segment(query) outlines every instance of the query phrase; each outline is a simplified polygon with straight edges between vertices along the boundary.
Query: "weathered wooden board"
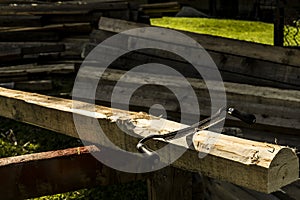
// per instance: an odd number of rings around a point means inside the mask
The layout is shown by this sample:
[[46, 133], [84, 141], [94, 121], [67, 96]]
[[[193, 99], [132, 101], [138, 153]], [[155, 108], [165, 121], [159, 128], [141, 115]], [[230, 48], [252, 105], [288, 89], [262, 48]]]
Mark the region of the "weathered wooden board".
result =
[[[220, 135], [213, 132], [203, 131], [196, 134], [193, 139], [196, 150], [190, 149], [178, 160], [173, 163], [174, 166], [194, 171], [200, 171], [205, 175], [224, 180], [252, 189], [268, 193], [272, 192], [294, 181], [298, 178], [299, 165], [297, 157], [293, 149], [277, 145], [246, 140], [224, 135]], [[89, 134], [82, 139], [89, 141], [99, 141], [96, 133], [93, 127], [93, 123], [100, 123], [104, 132], [110, 132], [109, 139], [122, 149], [134, 151], [137, 139], [126, 134], [117, 127], [116, 121], [122, 124], [132, 124], [123, 128], [136, 127], [130, 130], [139, 135], [157, 134], [161, 134], [187, 127], [181, 124], [148, 115], [144, 113], [139, 113], [117, 110], [101, 106], [95, 106], [96, 117], [79, 109], [71, 109], [74, 101], [41, 95], [0, 88], [0, 95], [1, 116], [36, 125], [48, 129], [75, 137], [79, 137], [74, 124], [72, 113], [79, 116], [85, 131]], [[184, 140], [172, 140], [173, 148], [186, 148], [186, 138], [181, 138]], [[219, 137], [208, 153], [206, 149], [210, 137], [213, 141], [215, 137]], [[151, 144], [153, 148], [165, 144], [165, 142], [157, 141]], [[209, 154], [201, 160], [198, 156], [198, 151], [207, 153]], [[163, 123], [164, 127], [158, 127], [156, 123]], [[84, 102], [82, 106], [87, 106]], [[160, 157], [164, 161], [165, 157]], [[208, 140], [203, 141], [204, 137]]]
[[7, 67], [1, 67], [0, 70], [0, 82], [4, 83], [9, 82], [22, 81], [26, 80], [31, 79], [31, 76], [40, 78], [46, 76], [56, 74], [70, 74], [75, 73], [74, 64], [63, 64], [43, 65], [30, 64], [26, 65], [22, 65]]
[[1, 199], [11, 200], [31, 198], [41, 196], [66, 192], [78, 189], [93, 187], [112, 184], [139, 180], [147, 176], [144, 174], [132, 174], [122, 173], [105, 166], [96, 159], [91, 153], [97, 153], [102, 150], [94, 146], [86, 146], [54, 151], [45, 152], [19, 156], [14, 157], [2, 158], [0, 160], [1, 188], [0, 186], [1, 196], [0, 194]]
[[31, 41], [29, 42], [43, 41], [47, 42], [51, 41], [55, 42], [60, 40], [61, 38], [60, 34], [56, 32], [51, 31], [53, 32], [33, 31], [27, 31], [23, 32], [0, 32], [0, 41], [3, 42], [14, 42], [12, 41], [19, 42], [24, 42]]
[[[295, 135], [300, 128], [299, 113], [299, 106], [300, 92], [296, 90], [286, 90], [264, 87], [260, 87], [242, 84], [230, 83], [224, 83], [227, 99], [227, 105], [236, 107], [246, 112], [255, 114], [257, 118], [257, 124], [251, 128], [258, 128], [262, 125], [271, 126], [264, 128], [274, 130], [282, 128], [292, 129], [291, 133]], [[161, 104], [167, 111], [176, 113], [180, 112], [180, 105], [175, 95], [171, 92], [162, 88], [160, 85], [171, 88], [176, 88], [177, 94], [185, 94], [186, 88], [182, 86], [185, 85], [181, 80], [173, 76], [159, 75], [140, 72], [132, 72], [127, 76], [126, 80], [119, 81], [126, 71], [109, 69], [104, 70], [100, 65], [89, 68], [85, 66], [86, 72], [103, 72], [96, 94], [96, 99], [105, 102], [111, 102], [111, 98], [113, 91], [119, 91], [116, 102], [121, 102], [128, 95], [126, 91], [130, 91], [130, 88], [134, 88], [138, 85], [149, 85], [140, 89], [131, 94], [131, 105], [144, 108], [149, 108], [156, 103]], [[201, 114], [206, 116], [210, 114], [211, 107], [209, 94], [206, 85], [203, 81], [198, 79], [188, 78], [188, 80], [195, 92], [198, 98], [198, 102], [200, 106]], [[185, 114], [194, 115], [193, 105], [186, 106], [192, 110], [184, 110]], [[187, 102], [194, 102], [187, 99], [192, 99], [191, 94], [186, 94], [182, 103]], [[85, 74], [95, 80], [100, 80], [96, 75]], [[120, 86], [114, 86], [117, 82]], [[216, 88], [218, 91], [220, 88]]]
[[22, 54], [20, 49], [14, 48], [13, 49], [5, 50], [5, 51], [1, 49], [0, 54], [0, 60], [3, 62], [12, 61], [16, 59], [20, 59], [22, 58]]
[[14, 15], [12, 14], [25, 15], [31, 14], [34, 15], [42, 15], [65, 14], [86, 14], [94, 10], [99, 10], [103, 11], [108, 10], [120, 10], [127, 9], [128, 7], [128, 3], [124, 1], [116, 2], [104, 2], [98, 1], [100, 2], [94, 1], [96, 2], [89, 2], [82, 4], [78, 4], [74, 2], [72, 4], [71, 2], [51, 4], [38, 4], [35, 6], [30, 5], [32, 4], [19, 4], [15, 6], [8, 5], [4, 5], [0, 7], [0, 11], [2, 15]]
[[36, 26], [40, 26], [42, 25], [41, 16], [27, 15], [17, 15], [19, 16], [11, 15], [0, 15], [0, 26], [3, 27], [18, 27], [28, 26], [32, 27]]
[[[241, 41], [219, 37], [212, 36], [208, 35], [197, 34], [188, 32], [179, 31], [194, 39], [198, 42], [207, 50], [219, 52], [227, 54], [232, 54], [238, 56], [247, 57], [262, 60], [299, 67], [300, 57], [300, 50], [294, 49], [286, 49], [281, 47], [277, 47], [248, 42]], [[123, 20], [112, 19], [101, 17], [99, 23], [99, 29], [100, 29], [117, 33], [134, 28], [146, 27], [150, 25], [143, 24], [139, 24], [134, 22], [123, 21]], [[171, 39], [177, 42], [175, 43], [180, 43], [180, 41], [175, 38]]]
[[89, 33], [91, 30], [91, 26], [89, 22], [83, 22], [85, 23], [80, 22], [82, 23], [71, 23], [55, 24], [47, 25], [39, 27], [28, 27], [16, 28], [12, 28], [5, 30], [1, 31], [1, 33], [9, 33], [7, 32], [14, 33], [30, 31], [55, 31], [60, 32], [65, 34], [68, 33], [76, 33], [80, 34]]
[[[0, 50], [4, 52], [5, 56], [9, 50], [12, 49], [19, 49], [21, 52], [21, 59], [23, 55], [42, 54], [44, 55], [48, 53], [59, 53], [61, 57], [68, 57], [68, 58], [72, 57], [81, 58], [81, 55], [84, 44], [88, 42], [88, 38], [84, 36], [82, 37], [77, 37], [73, 36], [75, 37], [69, 37], [65, 38], [59, 42], [0, 42]], [[15, 57], [16, 61], [19, 57]], [[11, 57], [12, 57], [11, 61], [14, 57], [12, 56]]]
[[[283, 88], [292, 89], [300, 89], [300, 83], [298, 74], [300, 73], [300, 68], [276, 63], [249, 58], [226, 54], [222, 54], [214, 51], [208, 51], [208, 52], [216, 64], [221, 74], [224, 81], [242, 83], [259, 85]], [[195, 68], [189, 63], [175, 54], [173, 54], [159, 50], [147, 49], [142, 49], [144, 50], [135, 51], [128, 53], [118, 59], [112, 63], [111, 67], [119, 69], [129, 70], [136, 66], [147, 63], [162, 63], [175, 69], [185, 76], [195, 78], [201, 78]], [[85, 56], [99, 43], [113, 34], [114, 33], [100, 30], [91, 32], [91, 44], [86, 45], [83, 53]], [[107, 47], [108, 49], [115, 47]]]
[[[159, 173], [153, 173], [150, 180], [149, 178], [148, 181], [148, 199], [151, 200], [162, 200], [160, 199], [169, 200], [189, 200], [193, 199], [194, 196], [192, 188], [192, 176], [193, 174], [191, 172], [178, 169], [170, 167], [167, 167], [159, 171]], [[197, 188], [200, 189], [202, 188]], [[198, 198], [200, 197], [199, 195]]]
[[[289, 50], [277, 47], [263, 45], [246, 42], [227, 39], [217, 37], [209, 36], [213, 38], [213, 41], [207, 40], [202, 44], [202, 40], [197, 39], [198, 35], [201, 39], [202, 35], [196, 34], [192, 34], [194, 39], [201, 44], [209, 53], [218, 67], [224, 80], [226, 81], [251, 84], [291, 89], [300, 89], [300, 84], [299, 78], [300, 69], [299, 65], [295, 61], [294, 64], [283, 61], [275, 60], [281, 56], [291, 60], [295, 60], [299, 57], [299, 50]], [[130, 67], [143, 63], [147, 61], [163, 63], [173, 67], [187, 76], [193, 76], [195, 73], [193, 67], [180, 57], [175, 55], [157, 50], [143, 50], [123, 56], [125, 57], [117, 60], [121, 67], [129, 63]], [[118, 33], [129, 29], [149, 26], [149, 25], [119, 20], [109, 19], [101, 17], [99, 24], [100, 30], [93, 32], [91, 36], [91, 42], [96, 43], [100, 42], [113, 33]], [[128, 36], [128, 46], [131, 47], [138, 42], [147, 42], [147, 40], [143, 40], [134, 36]], [[174, 41], [160, 41], [164, 43], [168, 42], [175, 43], [181, 46], [186, 44], [181, 44], [180, 40], [176, 40], [176, 38], [172, 38]], [[227, 50], [223, 48], [225, 43], [229, 49], [232, 40], [236, 45], [231, 47], [231, 50]], [[289, 55], [281, 55], [287, 51], [294, 51]], [[247, 54], [240, 50], [241, 48], [247, 51]], [[234, 47], [239, 45], [240, 48]], [[262, 58], [258, 57], [260, 56], [265, 56]], [[103, 33], [104, 29], [107, 32]], [[186, 34], [189, 36], [190, 32]], [[141, 34], [139, 37], [143, 37]]]
[[177, 2], [167, 2], [165, 3], [157, 3], [145, 4], [141, 4], [139, 9], [142, 13], [151, 17], [163, 16], [172, 14], [175, 15], [175, 13], [179, 12], [181, 7], [179, 3]]
[[0, 83], [0, 87], [3, 87], [13, 89], [29, 91], [45, 91], [53, 89], [52, 81], [50, 80], [34, 80], [30, 81], [20, 81], [16, 82]]

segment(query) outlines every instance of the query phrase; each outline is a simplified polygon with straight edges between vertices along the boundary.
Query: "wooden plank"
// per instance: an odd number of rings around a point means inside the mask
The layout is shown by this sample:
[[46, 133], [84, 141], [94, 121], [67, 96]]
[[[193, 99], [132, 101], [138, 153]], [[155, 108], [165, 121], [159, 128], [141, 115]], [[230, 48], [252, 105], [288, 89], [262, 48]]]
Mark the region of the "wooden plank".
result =
[[22, 54], [20, 49], [12, 48], [14, 49], [10, 49], [5, 51], [1, 50], [0, 53], [0, 60], [3, 62], [12, 61], [16, 59], [20, 59], [22, 58]]
[[[180, 31], [181, 32], [194, 39], [198, 42], [207, 50], [228, 54], [233, 54], [233, 55], [246, 57], [278, 63], [288, 65], [295, 66], [299, 67], [300, 59], [300, 50], [294, 49], [286, 49], [282, 47], [277, 47], [260, 44], [236, 40], [213, 36]], [[114, 19], [112, 19], [101, 17], [99, 23], [99, 29], [118, 33], [127, 30], [134, 28], [142, 27], [146, 27], [150, 25], [148, 25]], [[171, 38], [178, 43], [181, 40], [176, 40], [176, 38]]]
[[2, 27], [27, 26], [32, 26], [30, 27], [36, 26], [40, 26], [42, 25], [41, 18], [42, 18], [41, 16], [25, 15], [21, 15], [17, 16], [13, 15], [0, 15], [0, 26]]
[[145, 9], [149, 9], [164, 8], [174, 7], [178, 7], [181, 5], [177, 2], [168, 2], [164, 3], [156, 3], [146, 4], [142, 4], [138, 7]]
[[35, 6], [28, 5], [24, 4], [19, 4], [16, 6], [2, 6], [0, 7], [0, 11], [2, 15], [12, 15], [16, 14], [21, 15], [27, 14], [38, 15], [44, 15], [67, 14], [86, 14], [94, 10], [100, 11], [111, 10], [120, 10], [127, 9], [128, 7], [128, 3], [124, 1], [120, 2], [92, 2], [84, 4], [69, 3], [51, 4], [38, 4]]
[[40, 45], [25, 47], [21, 47], [21, 51], [23, 55], [37, 54], [42, 53], [46, 53], [61, 52], [65, 51], [65, 45], [63, 44], [40, 44]]
[[91, 154], [92, 153], [98, 154], [101, 150], [95, 146], [86, 146], [54, 151], [45, 152], [19, 156], [4, 158], [0, 158], [1, 188], [0, 186], [1, 199], [11, 200], [20, 199], [24, 199], [47, 195], [71, 191], [78, 189], [93, 187], [101, 185], [107, 185], [117, 183], [139, 180], [147, 176], [139, 174], [132, 174], [122, 173], [107, 167], [95, 159]]
[[60, 56], [67, 59], [68, 60], [77, 59], [81, 60], [83, 59], [82, 54], [83, 48], [86, 43], [88, 43], [88, 37], [84, 36], [82, 37], [69, 37], [65, 38], [62, 40], [61, 41], [65, 46], [65, 51], [60, 54]]
[[39, 54], [41, 53], [45, 54], [46, 53], [60, 53], [61, 58], [62, 57], [71, 56], [81, 58], [81, 54], [82, 50], [84, 44], [88, 42], [88, 38], [84, 37], [67, 37], [69, 38], [65, 38], [59, 42], [0, 42], [0, 50], [5, 52], [6, 51], [10, 49], [21, 49], [23, 55]]
[[299, 180], [295, 182], [294, 183], [289, 185], [282, 188], [283, 193], [288, 197], [292, 198], [296, 200], [298, 197], [299, 199], [300, 193], [300, 180]]
[[[259, 85], [290, 89], [300, 89], [300, 83], [298, 74], [300, 73], [300, 68], [281, 64], [275, 63], [249, 58], [237, 56], [210, 51], [208, 52], [216, 64], [224, 81]], [[195, 78], [201, 78], [192, 65], [180, 57], [170, 53], [159, 50], [146, 49], [128, 53], [117, 59], [111, 66], [116, 69], [130, 70], [133, 67], [147, 63], [159, 63], [167, 65], [175, 69], [185, 76]], [[92, 43], [85, 46], [83, 53], [85, 56], [99, 43], [113, 34], [114, 33], [100, 30], [92, 32], [90, 37]], [[109, 49], [115, 47], [106, 47]]]
[[147, 15], [152, 16], [159, 15], [163, 16], [165, 12], [166, 13], [175, 13], [179, 12], [181, 6], [180, 5], [178, 2], [167, 2], [165, 3], [157, 3], [145, 4], [141, 4], [139, 10], [140, 11]]
[[53, 89], [52, 85], [52, 81], [50, 80], [33, 80], [31, 81], [22, 81], [14, 82], [4, 83], [0, 83], [0, 87], [3, 87], [13, 89], [29, 91], [42, 91], [51, 90]]
[[58, 24], [54, 24], [38, 27], [28, 27], [16, 28], [12, 28], [7, 30], [1, 31], [1, 33], [8, 32], [14, 33], [30, 31], [55, 31], [65, 33], [63, 34], [70, 33], [81, 33], [81, 34], [85, 33], [89, 33], [91, 30], [91, 26], [89, 22], [82, 23], [82, 22], [80, 23], [70, 23]]
[[[287, 147], [241, 139], [230, 136], [222, 135], [207, 131], [197, 132], [193, 140], [197, 150], [208, 153], [208, 155], [200, 160], [198, 156], [198, 151], [190, 149], [178, 160], [173, 163], [173, 166], [194, 171], [199, 171], [208, 176], [228, 181], [255, 190], [268, 193], [272, 192], [294, 181], [298, 178], [299, 165], [297, 156], [293, 150]], [[161, 134], [187, 127], [182, 124], [147, 115], [144, 113], [139, 113], [117, 110], [101, 106], [95, 106], [96, 117], [88, 113], [84, 114], [81, 109], [77, 110], [71, 109], [74, 101], [41, 95], [0, 88], [0, 100], [1, 116], [32, 124], [38, 126], [61, 133], [78, 138], [78, 134], [74, 125], [72, 111], [79, 117], [85, 130], [88, 134], [83, 140], [95, 142], [96, 141], [105, 146], [105, 141], [100, 141], [93, 127], [93, 123], [100, 123], [103, 131], [111, 133], [109, 137], [112, 142], [124, 150], [136, 151], [137, 138], [130, 136], [119, 129], [116, 121], [121, 124], [128, 124], [124, 128], [136, 127], [132, 131], [138, 135]], [[186, 144], [186, 137], [181, 140], [173, 140], [171, 145], [175, 148], [189, 148]], [[204, 151], [208, 141], [201, 141], [205, 138], [214, 138], [218, 137], [210, 152]], [[154, 149], [167, 143], [162, 141], [157, 141], [149, 144]], [[165, 163], [168, 158], [168, 154], [160, 158]], [[157, 126], [157, 123], [163, 123], [164, 127]], [[87, 106], [84, 102], [82, 106]]]
[[[299, 107], [300, 92], [296, 90], [284, 90], [272, 88], [247, 85], [243, 84], [229, 83], [225, 82], [225, 87], [227, 99], [227, 104], [233, 106], [250, 113], [254, 113], [257, 118], [257, 124], [251, 128], [259, 128], [260, 125], [273, 126], [272, 130], [279, 128], [289, 128], [295, 131], [291, 131], [295, 135], [300, 128], [300, 124], [298, 114], [300, 112]], [[128, 75], [127, 80], [119, 81], [126, 71], [109, 69], [103, 70], [98, 63], [97, 68], [85, 66], [88, 71], [93, 71], [104, 72], [99, 83], [96, 93], [96, 99], [100, 101], [111, 102], [111, 95], [114, 90], [123, 91], [118, 94], [119, 103], [127, 96], [126, 91], [139, 85], [146, 85], [152, 83], [151, 85], [136, 91], [131, 95], [131, 105], [145, 108], [149, 108], [156, 103], [163, 105], [167, 112], [178, 112], [180, 111], [176, 96], [169, 91], [164, 90], [158, 85], [163, 85], [169, 88], [175, 88], [178, 93], [185, 94], [184, 83], [179, 79], [173, 76], [159, 75], [140, 72], [131, 73], [130, 78]], [[200, 106], [201, 114], [208, 116], [211, 110], [210, 97], [204, 81], [197, 79], [187, 78], [198, 97], [198, 102]], [[185, 114], [194, 114], [193, 105], [184, 105], [188, 108], [192, 110], [185, 109]], [[89, 77], [98, 81], [100, 77], [89, 75]], [[184, 100], [191, 98], [187, 93]], [[115, 87], [116, 82], [122, 86]]]
[[205, 187], [206, 192], [210, 194], [210, 199], [217, 199], [221, 200], [223, 199], [232, 200], [237, 199], [258, 200], [281, 200], [277, 198], [276, 197], [276, 196], [272, 194], [266, 194], [243, 188], [229, 183], [217, 180], [214, 180], [206, 177], [202, 177]]
[[48, 32], [30, 31], [26, 31], [24, 32], [0, 32], [0, 41], [4, 42], [14, 42], [12, 41], [19, 42], [24, 42], [31, 41], [29, 42], [36, 41], [47, 41], [45, 42], [54, 41], [59, 41], [61, 38], [58, 32]]
[[49, 41], [57, 41], [61, 39], [61, 37], [64, 37], [69, 35], [73, 35], [88, 34], [92, 29], [90, 23], [71, 23], [67, 24], [59, 24], [49, 25], [41, 27], [37, 27], [17, 28], [9, 29], [0, 31], [0, 41], [6, 42], [17, 41], [15, 42], [42, 41], [46, 42]]

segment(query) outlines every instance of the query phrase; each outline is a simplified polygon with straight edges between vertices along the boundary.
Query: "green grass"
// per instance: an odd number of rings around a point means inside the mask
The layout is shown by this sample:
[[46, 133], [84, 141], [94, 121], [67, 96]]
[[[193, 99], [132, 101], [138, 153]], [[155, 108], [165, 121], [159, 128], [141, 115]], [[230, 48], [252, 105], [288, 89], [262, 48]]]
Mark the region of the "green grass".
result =
[[273, 45], [273, 24], [266, 23], [260, 22], [247, 21], [237, 20], [219, 19], [201, 18], [182, 18], [168, 17], [159, 18], [151, 19], [151, 24], [153, 25], [170, 28], [198, 33], [224, 37], [229, 38], [248, 41], [265, 44]]

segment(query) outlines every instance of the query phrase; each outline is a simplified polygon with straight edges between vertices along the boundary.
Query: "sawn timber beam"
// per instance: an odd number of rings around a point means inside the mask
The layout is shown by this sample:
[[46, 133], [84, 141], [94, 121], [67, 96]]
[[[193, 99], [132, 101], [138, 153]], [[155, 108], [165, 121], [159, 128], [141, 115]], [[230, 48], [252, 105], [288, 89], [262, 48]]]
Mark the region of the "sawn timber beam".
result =
[[[271, 193], [292, 182], [297, 180], [299, 169], [298, 158], [294, 150], [287, 147], [271, 144], [242, 139], [230, 136], [222, 135], [208, 131], [198, 132], [192, 137], [193, 141], [194, 147], [188, 147], [185, 139], [172, 141], [172, 146], [179, 148], [190, 148], [179, 159], [172, 164], [173, 166], [191, 171], [196, 171], [201, 172], [205, 175], [230, 182], [247, 188], [266, 193]], [[75, 127], [73, 117], [73, 112], [82, 118], [82, 122], [85, 126], [85, 130], [88, 135], [85, 139], [95, 143], [93, 134], [96, 134], [92, 128], [94, 123], [99, 123], [104, 131], [112, 142], [125, 150], [130, 151], [134, 150], [138, 139], [130, 135], [126, 134], [118, 127], [117, 122], [130, 126], [123, 126], [135, 134], [142, 136], [153, 134], [161, 134], [180, 129], [187, 126], [182, 124], [152, 116], [145, 113], [141, 113], [118, 110], [101, 106], [95, 106], [95, 111], [93, 115], [87, 113], [75, 111], [72, 107], [74, 102], [70, 100], [8, 89], [0, 88], [0, 115], [9, 118], [31, 124], [71, 136], [79, 138]], [[158, 147], [167, 143], [163, 141], [157, 141], [151, 146]], [[209, 141], [215, 141], [215, 144], [211, 147], [209, 151], [205, 150], [209, 145]], [[199, 152], [204, 152], [208, 155], [201, 159], [199, 157]]]

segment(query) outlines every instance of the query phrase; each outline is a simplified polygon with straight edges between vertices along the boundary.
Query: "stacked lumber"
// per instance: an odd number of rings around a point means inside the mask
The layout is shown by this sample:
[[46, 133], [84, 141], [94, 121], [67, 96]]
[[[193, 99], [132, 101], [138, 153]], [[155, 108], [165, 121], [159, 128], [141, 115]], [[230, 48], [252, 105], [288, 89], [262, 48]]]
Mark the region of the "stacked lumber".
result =
[[[39, 55], [43, 55], [44, 60], [46, 55], [50, 55], [48, 59], [59, 58], [73, 58], [80, 59], [81, 48], [84, 42], [86, 42], [89, 34], [96, 26], [100, 16], [104, 16], [128, 20], [132, 19], [128, 2], [121, 0], [87, 0], [78, 2], [74, 1], [53, 2], [31, 1], [0, 1], [0, 59], [7, 62], [21, 60], [21, 62], [26, 58]], [[32, 52], [27, 48], [34, 48]]]
[[[300, 92], [296, 90], [285, 90], [267, 87], [262, 87], [226, 82], [224, 84], [227, 97], [227, 104], [249, 113], [254, 113], [257, 119], [256, 124], [250, 127], [233, 118], [227, 119], [227, 125], [232, 126], [249, 129], [241, 135], [256, 140], [263, 141], [274, 142], [276, 137], [278, 143], [295, 147], [299, 146], [300, 140], [298, 133], [300, 129], [299, 112]], [[87, 73], [86, 76], [95, 81], [100, 80], [97, 88], [95, 97], [98, 102], [103, 105], [110, 105], [113, 92], [119, 91], [114, 97], [114, 101], [121, 104], [128, 94], [134, 88], [144, 85], [130, 95], [130, 108], [137, 111], [143, 111], [148, 112], [152, 105], [159, 104], [163, 106], [164, 110], [156, 109], [157, 117], [166, 111], [168, 116], [164, 116], [171, 119], [180, 120], [180, 116], [184, 114], [187, 119], [195, 117], [192, 102], [193, 95], [186, 93], [185, 82], [174, 76], [160, 75], [141, 72], [131, 72], [124, 81], [119, 79], [127, 72], [123, 70], [108, 69], [104, 70], [98, 67], [89, 67], [86, 63], [85, 70], [89, 72], [93, 72], [97, 71], [102, 73], [101, 78]], [[204, 81], [193, 78], [186, 78], [190, 84], [198, 98], [197, 100], [202, 116], [209, 116], [211, 111], [211, 104], [209, 92]], [[169, 90], [164, 89], [162, 85], [167, 88], [171, 88], [179, 94], [186, 94], [180, 103], [175, 95]], [[181, 111], [180, 104], [181, 102], [186, 109]], [[218, 93], [217, 88], [214, 92]], [[89, 89], [83, 87], [80, 89]], [[264, 133], [268, 132], [268, 134], [261, 134]]]
[[141, 4], [139, 7], [139, 11], [145, 15], [146, 15], [152, 18], [156, 17], [171, 16], [175, 16], [176, 13], [180, 11], [181, 5], [177, 2], [169, 2], [165, 3], [159, 3], [145, 4]]
[[74, 76], [74, 63], [82, 62], [81, 52], [84, 45], [88, 41], [88, 37], [93, 28], [97, 27], [100, 16], [112, 17], [130, 20], [131, 16], [128, 2], [121, 0], [87, 0], [78, 2], [74, 1], [57, 1], [49, 2], [32, 0], [26, 1], [13, 0], [11, 1], [0, 1], [0, 82], [2, 86], [16, 89], [35, 90], [51, 90], [51, 78], [60, 73], [66, 74]]
[[[234, 132], [224, 130], [224, 134], [232, 134], [236, 136], [258, 141], [274, 143], [291, 146], [299, 149], [300, 139], [299, 134], [300, 126], [299, 116], [300, 83], [298, 74], [300, 74], [300, 51], [295, 49], [287, 49], [228, 39], [205, 35], [182, 32], [197, 41], [206, 49], [215, 62], [224, 80], [228, 105], [233, 105], [242, 110], [255, 114], [257, 118], [257, 124], [250, 127], [230, 118], [226, 122], [226, 126], [242, 128]], [[189, 63], [173, 54], [158, 50], [144, 49], [128, 53], [114, 61], [102, 76], [97, 89], [96, 98], [99, 104], [110, 105], [112, 92], [121, 76], [134, 67], [147, 63], [158, 63], [170, 66], [185, 76], [197, 94], [201, 112], [205, 116], [210, 114], [209, 96], [204, 84], [198, 74]], [[176, 120], [180, 120], [179, 106], [175, 96], [169, 91], [165, 91], [160, 86], [151, 86], [141, 88], [131, 95], [130, 108], [138, 111], [142, 110], [148, 112], [150, 107], [154, 104], [161, 104], [166, 109], [168, 117]], [[297, 199], [298, 189], [297, 183], [292, 184], [280, 191], [269, 196], [222, 182], [212, 181], [208, 183], [207, 191], [219, 191], [219, 194], [210, 196], [215, 199], [222, 199], [223, 195], [227, 195], [229, 200], [240, 196], [251, 197], [255, 199]], [[90, 36], [90, 43], [86, 45], [83, 53], [85, 57], [98, 43], [115, 34], [134, 28], [148, 27], [149, 25], [102, 17], [99, 22], [99, 30], [94, 30]], [[176, 86], [180, 87], [180, 81], [162, 72], [161, 76], [138, 72], [123, 83], [124, 88], [118, 88], [118, 91], [126, 91], [135, 85], [153, 83]], [[150, 40], [141, 36], [129, 35], [124, 42], [130, 50], [136, 41]], [[107, 50], [117, 49], [117, 46], [107, 46]], [[101, 70], [101, 64], [97, 64], [97, 70]], [[192, 115], [193, 111], [191, 109], [188, 114]], [[119, 99], [123, 98], [120, 92]], [[92, 62], [89, 67], [94, 67]], [[162, 110], [156, 113], [164, 113]], [[165, 41], [158, 41], [165, 44]]]
[[13, 89], [18, 89], [28, 91], [49, 91], [56, 88], [53, 87], [53, 79], [57, 79], [60, 76], [66, 80], [66, 76], [75, 76], [75, 69], [74, 64], [63, 63], [61, 64], [45, 64], [43, 65], [35, 63], [33, 64], [27, 64], [14, 66], [2, 67], [0, 69], [0, 86]]
[[[34, 91], [49, 90], [53, 89], [53, 79], [58, 77], [69, 78], [73, 81], [76, 74], [75, 66], [80, 66], [83, 58], [99, 43], [113, 35], [132, 28], [148, 27], [149, 25], [124, 20], [141, 20], [140, 12], [144, 16], [158, 16], [167, 11], [174, 12], [180, 6], [176, 3], [150, 4], [134, 4], [119, 0], [86, 0], [80, 3], [71, 1], [59, 2], [48, 2], [16, 0], [0, 2], [0, 87]], [[226, 122], [226, 126], [232, 126], [243, 129], [235, 132], [225, 131], [220, 142], [233, 141], [243, 149], [237, 152], [242, 154], [253, 148], [250, 144], [258, 147], [261, 152], [270, 152], [271, 145], [279, 155], [287, 149], [278, 144], [299, 148], [300, 140], [299, 133], [300, 65], [300, 51], [295, 49], [285, 49], [205, 35], [182, 32], [197, 41], [207, 50], [215, 62], [225, 82], [228, 105], [232, 105], [244, 111], [256, 114], [258, 124], [249, 127], [230, 117]], [[258, 179], [267, 173], [272, 174], [272, 165], [250, 165], [238, 162], [231, 157], [232, 148], [229, 144], [227, 149], [217, 147], [207, 160], [197, 164], [197, 148], [191, 150], [173, 166], [201, 172], [205, 175], [224, 180], [255, 190], [270, 193], [289, 183], [291, 179], [276, 180], [279, 176], [271, 176], [262, 181]], [[1, 110], [1, 115], [49, 129], [78, 138], [70, 114], [71, 101], [11, 90], [1, 89], [0, 102], [7, 102]], [[96, 94], [97, 104], [110, 105], [112, 92], [120, 77], [129, 70], [136, 66], [147, 63], [159, 63], [171, 66], [185, 76], [197, 94], [202, 116], [210, 115], [209, 95], [205, 84], [190, 64], [180, 57], [163, 51], [145, 49], [128, 53], [116, 60], [102, 76]], [[158, 75], [141, 72], [137, 72], [123, 84], [125, 88], [118, 88], [124, 91], [138, 84], [158, 83], [134, 92], [131, 101], [131, 110], [148, 111], [154, 102], [163, 105], [170, 119], [179, 120], [181, 113], [193, 117], [193, 110], [187, 110], [185, 114], [180, 112], [178, 103], [173, 94], [156, 85], [163, 84], [183, 90], [180, 80], [167, 74]], [[282, 191], [269, 196], [226, 183], [213, 181], [207, 185], [207, 191], [218, 191], [219, 195], [211, 195], [215, 199], [220, 199], [224, 193], [230, 199], [236, 198], [229, 191], [234, 191], [245, 197], [251, 196], [255, 199], [281, 198], [296, 197], [299, 182], [286, 186]], [[224, 172], [218, 165], [234, 166], [245, 172], [242, 178], [230, 175], [235, 172]], [[116, 136], [114, 140], [127, 150], [135, 150], [134, 146], [126, 144], [130, 141], [137, 141], [128, 136], [124, 141]], [[14, 159], [8, 159], [0, 163], [0, 170], [5, 170], [7, 166], [16, 170]], [[132, 48], [135, 40], [146, 39], [141, 36], [128, 35], [128, 40], [123, 42]], [[104, 119], [95, 119], [107, 124], [108, 130], [115, 130], [115, 123], [108, 117]], [[70, 154], [80, 161], [90, 159], [90, 155], [75, 155], [72, 149]], [[294, 170], [298, 163], [295, 159], [286, 161], [286, 166]], [[94, 176], [91, 170], [75, 169], [74, 174], [78, 172]], [[262, 163], [276, 158], [267, 154], [262, 154]], [[50, 155], [51, 159], [61, 159], [60, 151], [56, 157], [46, 153], [46, 157]], [[276, 144], [264, 144], [245, 140], [248, 139]], [[200, 133], [194, 140], [203, 143]], [[77, 179], [76, 181], [91, 185], [96, 184]], [[59, 116], [54, 121], [44, 120], [46, 115], [50, 119]], [[32, 114], [28, 113], [28, 106], [36, 111]], [[93, 63], [86, 63], [86, 67], [93, 69]], [[33, 196], [27, 190], [23, 197]], [[107, 48], [117, 50], [118, 46], [107, 46]], [[211, 162], [215, 163], [216, 168], [211, 171]], [[153, 147], [164, 145], [160, 140]], [[99, 107], [99, 113], [108, 108]], [[168, 121], [172, 125], [177, 128], [177, 123]], [[231, 135], [245, 138], [243, 139], [226, 136]], [[206, 132], [209, 136], [214, 137], [214, 133]], [[174, 143], [182, 149], [182, 143]], [[100, 79], [87, 74], [89, 78]], [[153, 133], [160, 132], [153, 127]], [[225, 152], [225, 158], [218, 157]], [[98, 152], [94, 147], [86, 147]], [[35, 159], [28, 156], [25, 160]], [[61, 121], [67, 121], [62, 126]], [[186, 44], [179, 44], [189, 48]], [[140, 116], [134, 112], [133, 116]], [[17, 104], [18, 111], [14, 110]], [[97, 68], [99, 72], [99, 62]]]
[[[277, 47], [247, 42], [224, 38], [180, 31], [200, 43], [210, 55], [216, 64], [221, 74], [224, 81], [263, 86], [274, 87], [286, 89], [300, 89], [300, 65], [300, 50], [294, 49], [286, 49], [281, 47]], [[127, 70], [131, 68], [130, 66], [135, 66], [149, 62], [165, 64], [171, 66], [185, 76], [195, 78], [201, 78], [198, 74], [188, 62], [176, 55], [156, 50], [149, 50], [147, 49], [133, 52], [125, 55], [113, 63], [113, 67]], [[120, 32], [134, 28], [147, 27], [150, 25], [115, 19], [110, 19], [102, 17], [99, 23], [99, 30], [94, 30], [91, 35], [90, 39], [90, 43], [85, 49], [85, 55], [91, 49], [108, 37]], [[140, 39], [135, 36], [128, 36], [128, 46], [134, 43], [129, 40]], [[130, 65], [128, 65], [128, 61], [130, 59]]]

